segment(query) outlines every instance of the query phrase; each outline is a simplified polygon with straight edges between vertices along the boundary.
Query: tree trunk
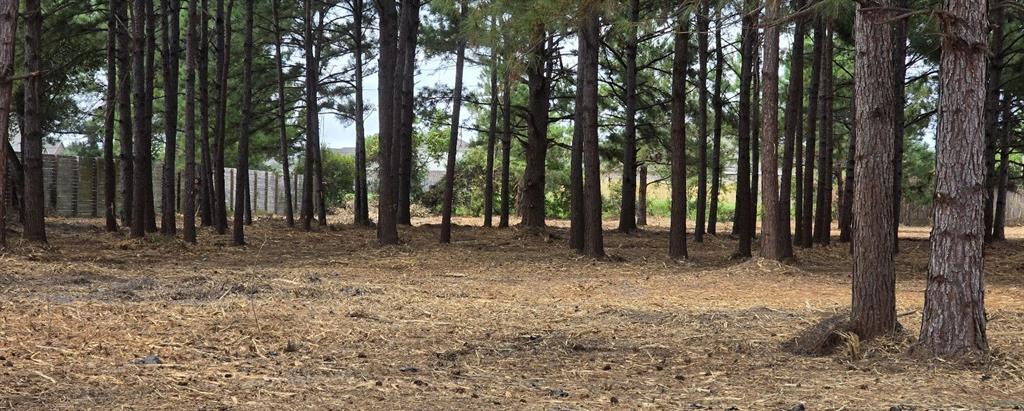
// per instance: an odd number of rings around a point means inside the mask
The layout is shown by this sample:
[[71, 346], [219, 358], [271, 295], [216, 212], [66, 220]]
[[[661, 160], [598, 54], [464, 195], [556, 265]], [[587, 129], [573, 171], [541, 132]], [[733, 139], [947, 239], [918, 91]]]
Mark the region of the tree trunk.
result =
[[[752, 205], [750, 173], [751, 169], [750, 150], [750, 140], [751, 86], [753, 74], [756, 34], [755, 27], [757, 23], [756, 14], [752, 12], [748, 12], [743, 15], [741, 38], [741, 65], [739, 99], [738, 147], [736, 207], [734, 226], [734, 231], [740, 237], [733, 258], [749, 258], [751, 254], [751, 239], [753, 232]], [[745, 5], [747, 10], [755, 8], [752, 0], [746, 0]]]
[[201, 169], [199, 198], [200, 224], [205, 227], [214, 225], [213, 211], [214, 207], [214, 196], [211, 154], [209, 142], [210, 125], [209, 120], [209, 100], [208, 47], [208, 0], [200, 0], [198, 39], [198, 60], [197, 64], [199, 101], [199, 138], [201, 157], [200, 165]]
[[639, 0], [629, 0], [629, 25], [626, 31], [627, 38], [624, 50], [625, 68], [625, 124], [623, 138], [623, 163], [619, 227], [619, 231], [627, 233], [637, 230], [636, 217], [636, 158], [637, 154], [636, 139], [637, 81], [637, 57], [638, 51], [637, 28], [640, 19]]
[[755, 28], [754, 61], [752, 69], [752, 95], [750, 144], [751, 154], [751, 175], [750, 182], [751, 188], [749, 214], [749, 234], [753, 239], [757, 239], [756, 228], [759, 201], [760, 166], [761, 158], [760, 141], [761, 129], [760, 125], [761, 113], [761, 89], [760, 85], [761, 79], [760, 71], [761, 63], [760, 43], [761, 39]]
[[414, 103], [415, 96], [414, 83], [416, 67], [416, 54], [419, 23], [420, 0], [402, 1], [400, 7], [401, 11], [398, 44], [398, 65], [396, 66], [395, 79], [397, 89], [395, 97], [396, 120], [394, 125], [399, 144], [400, 155], [397, 168], [399, 181], [398, 190], [398, 224], [411, 225], [411, 189], [413, 170], [413, 137]]
[[[794, 31], [794, 39], [791, 52], [790, 74], [786, 107], [784, 129], [785, 141], [783, 151], [782, 178], [780, 183], [779, 200], [779, 240], [779, 254], [782, 259], [790, 259], [794, 258], [790, 208], [792, 200], [793, 170], [794, 156], [800, 157], [801, 153], [795, 153], [800, 146], [798, 132], [802, 123], [803, 107], [803, 74], [805, 19], [796, 20]], [[792, 7], [795, 13], [804, 9], [805, 0], [793, 0]], [[798, 167], [797, 186], [799, 192], [799, 181], [802, 176]], [[799, 194], [796, 201], [799, 206]]]
[[545, 199], [546, 159], [548, 140], [548, 113], [550, 106], [550, 86], [544, 70], [548, 56], [546, 42], [546, 30], [543, 22], [537, 21], [534, 25], [531, 36], [531, 48], [526, 69], [528, 80], [528, 111], [527, 120], [528, 132], [525, 147], [526, 166], [523, 177], [522, 196], [521, 207], [519, 211], [522, 216], [522, 227], [530, 229], [543, 229], [545, 225]]
[[[186, 66], [185, 113], [184, 125], [185, 129], [185, 166], [182, 181], [184, 188], [182, 209], [183, 215], [183, 237], [186, 242], [196, 244], [196, 226], [195, 221], [196, 207], [196, 190], [199, 186], [196, 176], [195, 151], [196, 133], [195, 127], [196, 95], [195, 75], [198, 57], [198, 35], [197, 30], [200, 18], [200, 11], [196, 0], [188, 0], [186, 35]], [[176, 9], [172, 21], [176, 24], [178, 19]]]
[[647, 225], [647, 193], [648, 183], [647, 166], [644, 164], [639, 167], [638, 171], [639, 175], [638, 184], [637, 213], [637, 224], [642, 227]]
[[821, 69], [821, 82], [819, 92], [819, 98], [821, 106], [819, 132], [821, 141], [819, 145], [818, 156], [818, 163], [817, 200], [813, 237], [814, 244], [826, 245], [830, 244], [832, 214], [832, 178], [831, 174], [833, 166], [832, 132], [833, 128], [832, 113], [834, 91], [833, 86], [833, 21], [826, 22]]
[[501, 199], [499, 223], [499, 228], [505, 228], [509, 227], [510, 200], [510, 155], [512, 135], [511, 122], [511, 95], [512, 79], [510, 73], [506, 73], [503, 90], [503, 113], [502, 128], [504, 135], [502, 139]]
[[122, 200], [120, 213], [121, 225], [131, 227], [134, 186], [134, 123], [132, 115], [132, 102], [134, 61], [132, 57], [132, 51], [134, 46], [129, 25], [128, 4], [126, 0], [113, 0], [112, 5], [117, 21], [116, 29], [117, 33], [117, 60], [116, 65], [121, 68], [118, 73], [117, 103], [120, 146], [119, 158], [120, 162], [119, 183]]
[[[398, 180], [396, 170], [392, 165], [393, 147], [397, 142], [394, 133], [394, 125], [396, 111], [394, 105], [394, 98], [396, 86], [394, 72], [386, 69], [379, 69], [378, 74], [378, 110], [380, 130], [378, 140], [379, 148], [378, 167], [379, 171], [378, 186], [378, 216], [377, 235], [379, 245], [393, 245], [399, 242], [397, 228], [397, 188]], [[398, 16], [394, 0], [375, 0], [379, 22], [379, 51], [378, 66], [382, 68], [395, 67], [398, 58], [396, 49]]]
[[986, 2], [982, 0], [948, 0], [945, 10], [948, 24], [944, 27], [939, 86], [938, 123], [936, 135], [936, 183], [928, 277], [920, 340], [921, 346], [937, 356], [955, 356], [979, 354], [988, 350], [984, 304], [983, 263], [983, 212], [985, 165], [985, 143], [980, 137], [984, 132], [984, 93], [986, 62]]
[[[894, 134], [895, 140], [893, 166], [894, 173], [893, 182], [893, 214], [894, 248], [895, 252], [899, 253], [899, 239], [898, 235], [901, 211], [902, 192], [903, 159], [905, 128], [905, 108], [906, 102], [905, 89], [907, 46], [907, 33], [908, 17], [904, 17], [895, 21], [894, 36], [893, 59], [894, 69], [893, 67], [895, 98], [894, 103], [895, 117], [895, 127]], [[895, 0], [896, 8], [907, 9], [909, 5], [909, 0]]]
[[238, 246], [245, 245], [244, 230], [244, 214], [248, 207], [246, 198], [249, 193], [249, 144], [253, 111], [252, 104], [252, 95], [253, 81], [252, 77], [253, 55], [253, 26], [254, 0], [244, 0], [244, 24], [242, 101], [237, 166], [239, 178], [236, 178], [235, 200], [233, 230], [233, 243]]
[[584, 252], [585, 234], [587, 229], [585, 221], [583, 151], [584, 120], [582, 116], [584, 103], [582, 101], [583, 96], [582, 87], [584, 83], [582, 65], [579, 61], [577, 64], [576, 81], [577, 88], [574, 101], [574, 125], [570, 151], [570, 160], [569, 193], [570, 200], [569, 211], [570, 226], [569, 231], [569, 248], [580, 253]]
[[709, 52], [708, 47], [709, 16], [710, 10], [710, 0], [700, 0], [700, 9], [697, 17], [698, 59], [699, 68], [697, 72], [698, 105], [699, 105], [697, 116], [698, 138], [697, 158], [698, 166], [697, 196], [696, 203], [696, 219], [694, 235], [694, 240], [699, 243], [704, 241], [706, 218], [707, 194], [707, 177], [708, 113], [708, 94], [707, 85]]
[[[144, 190], [141, 199], [144, 206], [144, 228], [146, 233], [152, 233], [157, 231], [153, 182], [153, 167], [152, 144], [155, 91], [155, 84], [156, 68], [155, 57], [157, 53], [156, 38], [156, 16], [154, 0], [144, 0], [146, 10], [145, 33], [146, 38], [145, 51], [145, 97], [143, 101], [147, 121], [143, 123], [144, 131], [141, 147], [137, 141], [136, 147], [141, 148], [140, 155], [136, 156], [139, 167], [136, 168], [136, 186]], [[139, 198], [137, 190], [135, 198], [138, 204]], [[139, 172], [143, 174], [139, 179]]]
[[585, 225], [583, 254], [593, 258], [605, 257], [602, 222], [602, 205], [598, 124], [599, 109], [598, 105], [599, 95], [598, 90], [600, 39], [600, 10], [596, 4], [589, 3], [583, 6], [585, 10], [583, 23], [581, 29], [579, 45], [579, 66], [581, 81], [578, 85], [581, 105], [577, 108], [581, 125], [581, 136], [583, 149], [584, 177], [584, 217]]
[[24, 81], [24, 127], [22, 137], [22, 151], [25, 180], [23, 213], [25, 217], [23, 232], [24, 239], [33, 242], [46, 242], [45, 223], [45, 213], [42, 160], [42, 143], [43, 133], [40, 114], [42, 79], [41, 54], [42, 16], [40, 0], [25, 0], [26, 35], [24, 52], [27, 76]]
[[1000, 162], [998, 174], [998, 179], [997, 196], [993, 228], [993, 240], [1006, 240], [1005, 232], [1008, 188], [1009, 178], [1010, 146], [1009, 137], [1010, 131], [1013, 126], [1012, 113], [1010, 102], [1011, 99], [1009, 95], [1004, 95], [1001, 106], [1002, 118], [1002, 124], [999, 147], [1000, 155]]
[[988, 22], [992, 28], [990, 47], [991, 58], [988, 64], [985, 107], [986, 166], [986, 181], [984, 217], [986, 242], [990, 242], [994, 239], [995, 199], [994, 195], [999, 186], [999, 176], [996, 169], [996, 147], [999, 136], [998, 118], [1001, 110], [1000, 103], [1000, 94], [1002, 82], [1003, 50], [1003, 37], [1004, 15], [1003, 6], [994, 5]]
[[[103, 151], [104, 177], [104, 204], [105, 228], [107, 232], [116, 232], [118, 228], [116, 212], [116, 176], [114, 156], [114, 141], [117, 111], [117, 84], [118, 67], [116, 62], [117, 58], [117, 27], [118, 23], [115, 11], [117, 7], [117, 0], [110, 0], [107, 24], [106, 55], [107, 61], [106, 72], [105, 109]], [[0, 87], [7, 87], [6, 91], [0, 88], [0, 99], [7, 99], [7, 102], [0, 102], [0, 124], [0, 136], [6, 138], [9, 109], [9, 85], [0, 84]], [[5, 198], [0, 193], [0, 248], [4, 245]], [[3, 191], [5, 179], [6, 162], [0, 157], [0, 191]], [[9, 62], [0, 62], [0, 77], [9, 77], [11, 73], [7, 73], [3, 68], [12, 67]], [[7, 51], [8, 44], [4, 40], [13, 41], [13, 28], [11, 40], [0, 37], [0, 53]], [[6, 17], [0, 10], [0, 18]]]
[[290, 155], [290, 145], [286, 123], [287, 109], [285, 97], [285, 79], [281, 47], [283, 40], [280, 25], [280, 0], [272, 0], [272, 8], [273, 24], [275, 40], [275, 60], [277, 73], [278, 115], [279, 143], [281, 152], [282, 176], [284, 181], [285, 201], [285, 216], [288, 227], [294, 227], [294, 214], [292, 206], [292, 196], [289, 161]]
[[688, 59], [689, 29], [689, 12], [684, 12], [676, 22], [677, 26], [674, 37], [674, 53], [672, 69], [671, 104], [671, 208], [669, 240], [669, 257], [674, 260], [684, 260], [688, 258], [686, 235], [687, 203], [686, 182], [686, 74]]
[[216, 12], [217, 72], [217, 104], [215, 116], [215, 144], [213, 158], [213, 173], [215, 193], [214, 220], [217, 234], [225, 234], [227, 229], [227, 203], [225, 181], [226, 116], [230, 59], [231, 31], [231, 17], [234, 0], [229, 0], [225, 11], [224, 0], [217, 0]]
[[[9, 143], [9, 136], [12, 100], [13, 78], [15, 71], [15, 44], [19, 1], [10, 1], [0, 4], [0, 142]], [[8, 154], [6, 149], [0, 149], [0, 250], [6, 249], [7, 211], [6, 184], [9, 177], [7, 173], [7, 162]], [[110, 59], [112, 44], [108, 34], [108, 68], [112, 66]], [[112, 74], [108, 73], [108, 97], [112, 86], [109, 82]], [[104, 146], [105, 154], [110, 143], [105, 140]], [[112, 129], [112, 121], [107, 120], [108, 128]], [[110, 218], [108, 209], [108, 228], [110, 223]], [[113, 228], [116, 230], [116, 220]], [[108, 118], [112, 115], [108, 113]], [[109, 186], [111, 190], [114, 186]]]
[[[176, 190], [175, 179], [177, 171], [175, 165], [177, 149], [178, 91], [180, 24], [180, 0], [162, 0], [163, 12], [161, 17], [163, 54], [161, 59], [163, 71], [164, 93], [164, 122], [165, 144], [163, 168], [161, 208], [161, 233], [167, 236], [174, 236], [176, 231]], [[189, 187], [190, 181], [186, 180], [185, 185]]]
[[821, 101], [820, 95], [821, 69], [823, 62], [825, 30], [823, 21], [820, 17], [815, 19], [812, 53], [811, 76], [808, 92], [808, 105], [807, 120], [805, 136], [806, 140], [804, 150], [805, 159], [804, 164], [802, 199], [802, 211], [800, 227], [801, 231], [799, 246], [806, 248], [812, 247], [813, 229], [814, 183], [815, 161], [817, 144], [816, 140], [818, 115]]
[[490, 106], [486, 161], [484, 196], [484, 227], [492, 227], [493, 214], [494, 186], [494, 161], [497, 130], [498, 90], [497, 62], [496, 56], [491, 55], [492, 63], [490, 78]]
[[[779, 261], [784, 257], [782, 247], [783, 237], [781, 233], [781, 226], [778, 169], [778, 157], [779, 123], [778, 119], [779, 91], [779, 26], [775, 24], [767, 24], [764, 29], [763, 53], [764, 63], [761, 70], [761, 92], [764, 106], [760, 117], [762, 133], [760, 141], [761, 152], [765, 154], [760, 164], [762, 181], [762, 201], [763, 205], [762, 226], [761, 256], [767, 259]], [[773, 23], [779, 14], [780, 0], [767, 0], [765, 10], [765, 20]]]
[[304, 30], [303, 39], [305, 67], [305, 132], [306, 136], [304, 156], [304, 167], [301, 216], [303, 231], [311, 231], [314, 215], [314, 190], [317, 153], [318, 148], [317, 141], [319, 130], [319, 108], [317, 94], [317, 90], [319, 82], [319, 66], [316, 60], [314, 47], [316, 43], [314, 27], [314, 13], [312, 0], [304, 0]]
[[[443, 244], [451, 243], [451, 221], [453, 208], [455, 177], [460, 119], [460, 115], [462, 100], [463, 74], [466, 44], [465, 36], [459, 35], [456, 57], [455, 78], [452, 99], [452, 110], [445, 179], [445, 186], [442, 210], [442, 221], [439, 241]], [[454, 27], [459, 27], [467, 12], [465, 5], [460, 5], [460, 16]]]
[[716, 11], [715, 40], [715, 80], [713, 96], [714, 117], [713, 143], [711, 165], [712, 171], [711, 180], [710, 203], [708, 215], [707, 234], [717, 235], [718, 210], [722, 173], [721, 150], [721, 143], [723, 119], [724, 114], [722, 94], [723, 84], [723, 74], [725, 66], [722, 44], [722, 29], [721, 6], [717, 6]]
[[894, 145], [893, 135], [897, 126], [893, 107], [896, 103], [894, 77], [891, 73], [893, 65], [894, 29], [892, 0], [881, 0], [868, 7], [858, 6], [855, 22], [856, 74], [854, 104], [854, 129], [851, 133], [851, 157], [855, 156], [853, 186], [852, 190], [848, 189], [844, 202], [851, 202], [853, 271], [851, 330], [865, 340], [892, 333], [896, 326], [895, 265], [895, 233], [893, 229], [892, 189]]
[[367, 226], [371, 224], [368, 208], [368, 187], [366, 149], [365, 140], [363, 81], [363, 55], [365, 47], [363, 33], [363, 14], [365, 10], [363, 0], [353, 0], [353, 26], [352, 31], [354, 48], [353, 53], [355, 61], [355, 109], [356, 113], [355, 120], [356, 142], [356, 201], [355, 224]]

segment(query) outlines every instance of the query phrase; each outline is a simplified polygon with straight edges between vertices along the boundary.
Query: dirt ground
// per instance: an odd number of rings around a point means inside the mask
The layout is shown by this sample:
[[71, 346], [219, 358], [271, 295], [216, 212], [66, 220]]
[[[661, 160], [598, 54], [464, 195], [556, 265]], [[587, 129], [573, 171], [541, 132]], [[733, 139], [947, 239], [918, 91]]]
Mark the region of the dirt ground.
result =
[[1011, 230], [1012, 240], [988, 249], [986, 297], [992, 358], [974, 364], [950, 363], [909, 354], [919, 327], [928, 252], [927, 229], [905, 229], [898, 264], [898, 309], [908, 337], [847, 346], [829, 357], [806, 357], [785, 353], [779, 346], [798, 332], [849, 305], [850, 281], [847, 244], [798, 251], [798, 262], [785, 266], [757, 260], [738, 262], [727, 259], [736, 242], [726, 236], [710, 236], [704, 244], [689, 242], [692, 262], [667, 262], [665, 221], [636, 235], [606, 233], [607, 262], [577, 257], [559, 240], [508, 230], [469, 227], [479, 219], [460, 219], [452, 245], [437, 245], [435, 220], [427, 219], [401, 231], [403, 246], [378, 249], [373, 230], [341, 224], [311, 234], [287, 229], [280, 220], [263, 220], [248, 229], [250, 245], [241, 249], [204, 230], [198, 247], [154, 236], [144, 241], [128, 241], [124, 233], [104, 234], [100, 220], [49, 220], [50, 247], [19, 245], [0, 257], [0, 409], [637, 409], [811, 409], [1024, 409], [1024, 229]]

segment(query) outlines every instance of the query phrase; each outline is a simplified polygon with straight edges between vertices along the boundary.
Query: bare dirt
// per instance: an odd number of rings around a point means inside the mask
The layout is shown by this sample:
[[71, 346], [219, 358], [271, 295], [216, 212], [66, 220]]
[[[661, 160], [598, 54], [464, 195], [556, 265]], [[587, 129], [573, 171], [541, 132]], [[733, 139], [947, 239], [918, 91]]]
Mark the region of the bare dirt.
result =
[[262, 220], [248, 229], [250, 245], [241, 249], [204, 230], [198, 247], [155, 236], [144, 241], [129, 241], [124, 233], [104, 234], [100, 220], [50, 220], [48, 247], [19, 244], [0, 258], [0, 409], [629, 409], [821, 409], [1024, 409], [1024, 229], [1011, 229], [1012, 240], [992, 246], [986, 256], [986, 300], [992, 357], [975, 363], [951, 363], [910, 354], [919, 325], [928, 254], [927, 229], [906, 229], [898, 262], [898, 311], [907, 335], [874, 342], [847, 341], [836, 354], [820, 357], [792, 355], [780, 347], [801, 331], [849, 306], [850, 264], [846, 244], [800, 251], [793, 265], [727, 259], [736, 242], [726, 236], [710, 236], [703, 245], [690, 241], [691, 262], [667, 262], [665, 221], [638, 234], [607, 233], [607, 262], [577, 257], [556, 237], [541, 237], [518, 231], [471, 227], [478, 219], [460, 219], [451, 245], [438, 245], [435, 219], [421, 219], [416, 228], [402, 228], [403, 246], [378, 249], [373, 229], [339, 224], [310, 234], [286, 228], [280, 220]]

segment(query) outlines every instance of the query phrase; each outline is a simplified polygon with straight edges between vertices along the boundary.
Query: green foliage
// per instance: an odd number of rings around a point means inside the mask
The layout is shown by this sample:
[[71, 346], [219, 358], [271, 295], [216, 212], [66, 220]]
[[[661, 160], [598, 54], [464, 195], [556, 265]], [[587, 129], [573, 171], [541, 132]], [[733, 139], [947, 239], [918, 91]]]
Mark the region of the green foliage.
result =
[[[353, 156], [339, 154], [331, 150], [322, 150], [321, 157], [324, 183], [325, 187], [326, 201], [328, 207], [337, 207], [343, 205], [347, 200], [348, 196], [354, 193], [355, 171], [355, 160]], [[294, 172], [298, 175], [304, 174], [304, 159], [300, 158], [297, 162]]]

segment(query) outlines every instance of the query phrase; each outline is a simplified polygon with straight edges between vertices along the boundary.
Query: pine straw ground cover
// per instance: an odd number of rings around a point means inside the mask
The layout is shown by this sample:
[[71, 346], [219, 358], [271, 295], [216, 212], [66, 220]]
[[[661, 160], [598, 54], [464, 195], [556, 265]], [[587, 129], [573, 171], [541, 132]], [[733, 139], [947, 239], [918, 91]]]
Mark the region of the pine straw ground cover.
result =
[[[0, 409], [582, 409], [617, 408], [710, 409], [844, 409], [933, 408], [1008, 409], [1024, 407], [1024, 246], [1022, 229], [1011, 233], [1018, 239], [991, 247], [987, 260], [987, 301], [992, 358], [975, 364], [949, 363], [907, 355], [913, 337], [858, 344], [851, 339], [838, 353], [820, 358], [784, 353], [781, 343], [849, 304], [849, 258], [844, 245], [798, 251], [799, 262], [785, 266], [757, 260], [740, 263], [728, 260], [735, 241], [722, 236], [691, 244], [691, 263], [667, 263], [664, 227], [633, 235], [609, 233], [606, 242], [611, 259], [602, 262], [576, 257], [558, 240], [513, 231], [458, 226], [451, 246], [436, 245], [436, 225], [402, 229], [403, 246], [377, 249], [373, 230], [341, 225], [314, 234], [285, 229], [280, 221], [260, 221], [248, 230], [251, 246], [240, 250], [204, 230], [196, 247], [156, 237], [143, 241], [127, 241], [124, 234], [104, 234], [99, 220], [53, 220], [49, 224], [51, 247], [19, 246], [0, 257]], [[927, 259], [926, 230], [911, 231], [899, 257], [898, 309], [910, 337], [918, 331]]]

